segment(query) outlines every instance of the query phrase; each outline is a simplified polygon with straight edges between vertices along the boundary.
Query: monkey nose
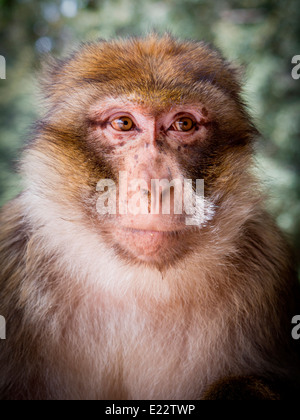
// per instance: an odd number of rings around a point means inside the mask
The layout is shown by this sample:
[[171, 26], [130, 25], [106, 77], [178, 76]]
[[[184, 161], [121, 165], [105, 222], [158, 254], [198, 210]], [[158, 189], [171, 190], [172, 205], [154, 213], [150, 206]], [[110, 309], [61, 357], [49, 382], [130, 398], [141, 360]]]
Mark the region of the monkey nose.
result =
[[141, 189], [141, 194], [145, 196], [149, 196], [150, 192], [148, 189]]

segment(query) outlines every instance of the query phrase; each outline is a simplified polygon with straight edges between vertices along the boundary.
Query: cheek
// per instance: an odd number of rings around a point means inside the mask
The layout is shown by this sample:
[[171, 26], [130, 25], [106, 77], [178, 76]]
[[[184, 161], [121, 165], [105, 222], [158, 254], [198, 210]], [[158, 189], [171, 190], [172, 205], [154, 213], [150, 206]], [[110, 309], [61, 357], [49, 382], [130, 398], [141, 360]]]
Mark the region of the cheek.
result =
[[120, 136], [115, 137], [117, 138], [112, 139], [108, 136], [97, 126], [97, 127], [90, 129], [86, 137], [85, 143], [89, 151], [93, 154], [98, 165], [102, 166], [106, 168], [105, 172], [107, 178], [109, 174], [111, 179], [116, 180], [118, 177], [118, 171], [123, 170], [125, 158], [131, 153], [132, 155], [132, 147]]
[[180, 167], [186, 178], [195, 180], [198, 179], [203, 179], [207, 182], [211, 182], [214, 177], [215, 179], [218, 175], [218, 170], [220, 159], [221, 154], [219, 152], [217, 144], [211, 141], [209, 144], [201, 145], [185, 145], [176, 151], [176, 159], [180, 166]]

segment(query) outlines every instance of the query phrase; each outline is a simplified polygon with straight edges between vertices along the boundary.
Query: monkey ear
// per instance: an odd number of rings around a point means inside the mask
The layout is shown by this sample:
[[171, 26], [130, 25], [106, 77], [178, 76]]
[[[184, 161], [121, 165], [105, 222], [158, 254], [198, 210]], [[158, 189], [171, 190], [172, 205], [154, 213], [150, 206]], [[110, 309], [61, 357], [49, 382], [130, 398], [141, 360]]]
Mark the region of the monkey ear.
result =
[[43, 61], [41, 70], [39, 78], [40, 90], [42, 93], [43, 99], [47, 102], [51, 102], [51, 98], [56, 94], [57, 90], [61, 76], [63, 73], [63, 69], [65, 65], [67, 60], [59, 59], [54, 58], [54, 57], [49, 55]]
[[226, 70], [226, 72], [228, 76], [231, 81], [231, 85], [233, 93], [237, 95], [240, 95], [242, 91], [245, 84], [246, 78], [247, 68], [246, 66], [234, 61], [230, 61], [226, 60], [223, 58], [224, 62], [224, 66]]
[[246, 78], [247, 68], [245, 65], [239, 64], [238, 64], [234, 62], [225, 61], [225, 64], [234, 79], [242, 86], [244, 85], [244, 82]]
[[247, 115], [247, 119], [250, 121], [251, 127], [251, 132], [254, 138], [262, 137], [262, 135], [259, 128], [256, 127], [256, 123], [251, 116], [251, 112], [249, 111], [250, 107], [248, 105], [247, 99], [243, 93], [245, 92], [244, 88], [246, 84], [248, 68], [246, 64], [242, 64], [225, 60], [224, 61], [227, 71], [234, 83], [230, 85], [233, 87], [232, 93], [236, 99], [245, 111]]

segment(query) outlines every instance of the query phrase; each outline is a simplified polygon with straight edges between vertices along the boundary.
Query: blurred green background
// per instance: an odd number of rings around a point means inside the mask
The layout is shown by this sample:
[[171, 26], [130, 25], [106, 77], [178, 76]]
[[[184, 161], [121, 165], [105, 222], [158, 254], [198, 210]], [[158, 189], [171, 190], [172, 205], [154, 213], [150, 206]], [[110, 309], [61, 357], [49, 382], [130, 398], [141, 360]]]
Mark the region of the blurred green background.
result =
[[49, 53], [57, 55], [66, 53], [80, 42], [101, 37], [106, 39], [114, 36], [143, 35], [155, 28], [159, 32], [169, 31], [175, 35], [184, 38], [202, 39], [214, 43], [229, 58], [245, 66], [246, 78], [245, 97], [251, 109], [262, 136], [257, 152], [257, 161], [269, 196], [269, 206], [281, 227], [290, 237], [299, 258], [300, 255], [300, 106], [300, 80], [293, 80], [291, 73], [293, 66], [291, 62], [293, 56], [300, 54], [300, 0], [213, 0], [22, 0], [0, 0], [0, 54], [7, 59], [7, 80], [0, 80], [0, 206], [19, 192], [18, 179], [15, 170], [21, 148], [30, 132], [30, 125], [39, 114], [36, 76], [44, 55]]

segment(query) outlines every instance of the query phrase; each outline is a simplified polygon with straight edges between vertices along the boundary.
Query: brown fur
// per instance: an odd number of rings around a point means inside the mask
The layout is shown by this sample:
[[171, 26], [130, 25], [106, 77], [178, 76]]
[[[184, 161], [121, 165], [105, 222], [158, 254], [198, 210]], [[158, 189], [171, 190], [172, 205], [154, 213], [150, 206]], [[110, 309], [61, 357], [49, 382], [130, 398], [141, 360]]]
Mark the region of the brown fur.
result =
[[203, 398], [205, 400], [217, 400], [246, 401], [271, 400], [276, 401], [281, 399], [280, 394], [273, 391], [272, 388], [267, 385], [266, 381], [259, 378], [248, 376], [250, 377], [245, 377], [227, 378], [222, 380], [215, 384], [207, 390]]
[[[7, 319], [7, 341], [0, 341], [0, 396], [4, 399], [200, 399], [208, 386], [225, 377], [253, 375], [286, 383], [299, 380], [299, 360], [291, 336], [291, 318], [299, 312], [299, 292], [289, 251], [282, 236], [264, 210], [259, 184], [252, 173], [252, 146], [257, 133], [240, 99], [241, 87], [237, 71], [203, 43], [177, 41], [169, 37], [150, 36], [144, 39], [87, 44], [67, 59], [51, 65], [43, 80], [47, 112], [37, 127], [36, 134], [23, 156], [24, 193], [5, 207], [0, 215], [0, 313]], [[97, 181], [102, 178], [115, 178], [133, 146], [105, 147], [96, 139], [92, 106], [107, 97], [129, 97], [141, 108], [147, 107], [155, 116], [176, 104], [198, 104], [208, 122], [207, 137], [202, 143], [173, 148], [172, 157], [184, 175], [193, 179], [205, 178], [207, 198], [216, 206], [215, 216], [199, 229], [192, 229], [189, 238], [178, 250], [170, 249], [164, 257], [167, 262], [163, 268], [137, 263], [111, 246], [111, 239], [106, 232], [105, 220], [97, 218], [95, 207]], [[123, 151], [120, 158], [115, 157], [121, 147]], [[161, 138], [161, 154], [166, 145]]]

